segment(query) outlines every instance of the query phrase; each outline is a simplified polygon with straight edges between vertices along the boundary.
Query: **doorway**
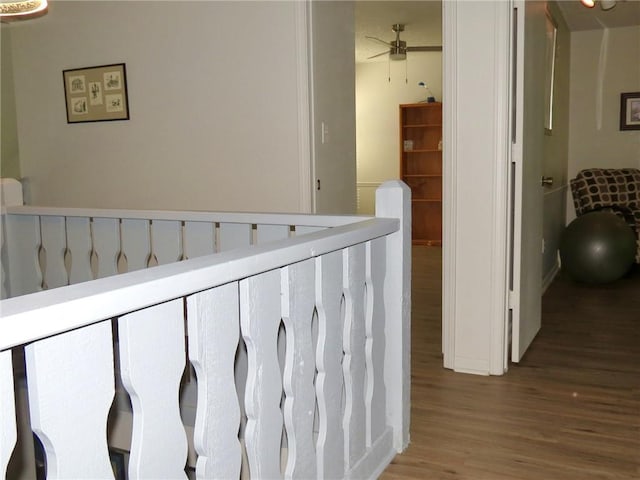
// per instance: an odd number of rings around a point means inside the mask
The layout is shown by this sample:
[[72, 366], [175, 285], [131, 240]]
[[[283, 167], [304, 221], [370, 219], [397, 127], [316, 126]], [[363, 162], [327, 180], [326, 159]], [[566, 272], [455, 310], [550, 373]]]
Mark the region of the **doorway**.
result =
[[372, 215], [374, 211], [374, 197], [376, 188], [385, 180], [400, 179], [400, 164], [399, 105], [425, 101], [429, 95], [442, 102], [442, 52], [407, 52], [406, 60], [391, 60], [386, 52], [390, 49], [381, 42], [365, 37], [374, 37], [389, 43], [396, 38], [391, 26], [399, 23], [405, 26], [400, 38], [410, 46], [442, 46], [442, 1], [407, 2], [399, 1], [356, 1], [355, 7], [356, 75], [356, 137], [357, 209], [359, 214]]

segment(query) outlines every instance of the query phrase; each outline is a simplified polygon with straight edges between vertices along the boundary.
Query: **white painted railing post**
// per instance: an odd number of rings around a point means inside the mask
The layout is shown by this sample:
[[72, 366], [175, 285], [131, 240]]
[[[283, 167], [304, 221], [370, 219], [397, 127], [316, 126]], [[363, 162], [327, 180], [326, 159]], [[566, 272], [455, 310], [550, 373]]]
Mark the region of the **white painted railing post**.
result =
[[394, 448], [399, 452], [405, 449], [409, 442], [410, 410], [410, 398], [411, 296], [411, 201], [409, 188], [399, 180], [384, 182], [376, 192], [376, 217], [398, 218], [401, 226], [398, 231], [386, 237], [386, 275], [384, 290], [386, 346], [385, 353], [385, 380], [387, 396], [387, 418], [394, 431]]
[[[7, 298], [11, 292], [9, 278], [9, 268], [8, 264], [9, 256], [9, 243], [4, 244], [7, 239], [6, 223], [8, 218], [3, 211], [0, 217], [0, 250], [2, 253], [2, 257], [0, 261], [0, 298]], [[22, 205], [22, 184], [14, 178], [0, 178], [0, 207], [6, 207], [14, 205]]]
[[23, 197], [22, 184], [18, 180], [11, 178], [0, 178], [0, 205], [5, 207], [10, 206], [23, 205]]
[[17, 438], [14, 391], [13, 386], [14, 385], [11, 350], [7, 350], [0, 352], [0, 405], [2, 416], [0, 423], [0, 479], [6, 475], [7, 466], [15, 445]]

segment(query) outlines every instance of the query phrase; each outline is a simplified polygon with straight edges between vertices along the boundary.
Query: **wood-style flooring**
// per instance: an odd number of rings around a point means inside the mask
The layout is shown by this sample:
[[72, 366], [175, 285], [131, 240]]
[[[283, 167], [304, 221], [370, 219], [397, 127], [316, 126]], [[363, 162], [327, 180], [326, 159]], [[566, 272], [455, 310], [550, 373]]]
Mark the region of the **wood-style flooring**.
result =
[[625, 278], [606, 286], [578, 285], [560, 274], [543, 296], [542, 329], [521, 362], [510, 366], [508, 373], [499, 377], [486, 377], [455, 373], [442, 367], [441, 344], [441, 248], [413, 247], [412, 382], [411, 443], [406, 452], [397, 456], [380, 478], [384, 479], [545, 480], [640, 479], [640, 272], [637, 268]]

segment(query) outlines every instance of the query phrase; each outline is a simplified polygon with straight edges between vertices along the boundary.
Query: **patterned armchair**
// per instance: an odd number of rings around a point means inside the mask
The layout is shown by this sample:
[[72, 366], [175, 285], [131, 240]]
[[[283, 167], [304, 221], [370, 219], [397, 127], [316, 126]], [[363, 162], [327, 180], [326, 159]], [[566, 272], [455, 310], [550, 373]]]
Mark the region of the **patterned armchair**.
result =
[[623, 218], [636, 234], [638, 246], [636, 254], [636, 263], [640, 263], [640, 170], [632, 168], [614, 169], [607, 169], [593, 168], [580, 171], [575, 178], [571, 180], [570, 184], [577, 217], [592, 211], [600, 210], [611, 211]]

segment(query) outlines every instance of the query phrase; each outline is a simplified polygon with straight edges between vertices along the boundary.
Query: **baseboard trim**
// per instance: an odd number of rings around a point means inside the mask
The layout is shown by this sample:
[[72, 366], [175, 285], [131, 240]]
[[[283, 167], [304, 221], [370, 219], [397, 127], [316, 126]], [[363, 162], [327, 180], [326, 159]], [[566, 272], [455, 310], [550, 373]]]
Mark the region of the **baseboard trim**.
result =
[[560, 271], [560, 264], [556, 261], [553, 268], [544, 276], [542, 284], [542, 294], [544, 294], [555, 278]]
[[376, 440], [366, 453], [345, 476], [346, 479], [367, 479], [372, 480], [377, 479], [391, 462], [397, 453], [393, 447], [393, 430], [388, 426], [380, 437]]

